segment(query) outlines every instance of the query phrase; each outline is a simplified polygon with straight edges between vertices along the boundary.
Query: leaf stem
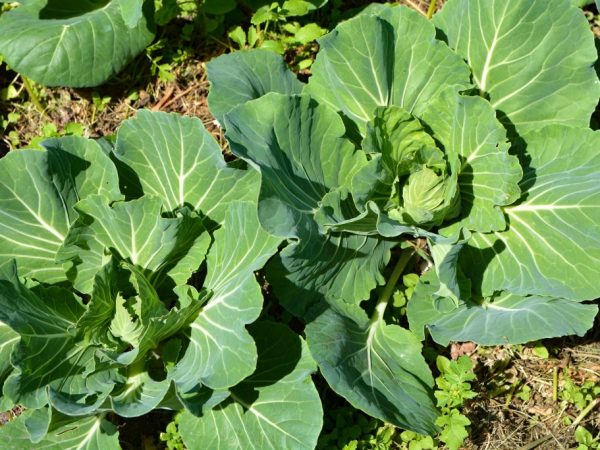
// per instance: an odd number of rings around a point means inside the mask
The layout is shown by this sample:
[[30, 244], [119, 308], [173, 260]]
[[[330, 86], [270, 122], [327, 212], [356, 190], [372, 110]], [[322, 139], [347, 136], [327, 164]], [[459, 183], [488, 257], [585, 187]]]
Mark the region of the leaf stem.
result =
[[415, 252], [414, 248], [407, 248], [402, 251], [390, 276], [384, 288], [380, 294], [375, 310], [371, 319], [371, 323], [374, 323], [382, 319], [388, 303], [393, 294], [399, 279]]
[[430, 0], [429, 6], [426, 15], [428, 19], [431, 19], [432, 18], [435, 12], [437, 3], [437, 0]]
[[572, 429], [573, 428], [577, 427], [581, 422], [595, 407], [600, 405], [600, 398], [597, 398], [591, 402], [590, 403], [577, 417], [571, 425]]
[[134, 378], [138, 376], [146, 371], [146, 362], [145, 358], [141, 357], [138, 356], [138, 359], [128, 366], [127, 370], [127, 374], [130, 379]]
[[31, 101], [38, 111], [44, 115], [46, 115], [45, 110], [41, 103], [32, 86], [28, 78], [22, 75], [21, 76], [22, 81], [25, 89], [26, 90]]

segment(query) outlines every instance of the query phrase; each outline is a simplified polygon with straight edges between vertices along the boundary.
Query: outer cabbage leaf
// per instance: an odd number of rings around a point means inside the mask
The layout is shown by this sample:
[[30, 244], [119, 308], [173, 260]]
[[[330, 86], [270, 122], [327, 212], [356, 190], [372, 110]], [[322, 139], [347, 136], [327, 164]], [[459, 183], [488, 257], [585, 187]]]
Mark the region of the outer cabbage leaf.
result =
[[255, 49], [246, 51], [237, 51], [214, 59], [208, 63], [206, 68], [211, 87], [208, 99], [210, 111], [222, 125], [223, 116], [235, 107], [253, 99], [258, 98], [270, 92], [276, 92], [289, 95], [298, 94], [302, 91], [303, 86], [289, 69], [282, 56], [270, 51], [262, 49]]
[[99, 85], [118, 72], [152, 41], [154, 35], [146, 18], [148, 14], [142, 14], [143, 0], [123, 0], [79, 1], [33, 0], [3, 14], [0, 18], [0, 52], [11, 67], [43, 85], [54, 86], [86, 87]]
[[[119, 286], [120, 273], [114, 264], [108, 265], [96, 279], [96, 284], [89, 308], [77, 324], [81, 335], [98, 347], [94, 372], [88, 375], [84, 385], [88, 390], [97, 385], [111, 387], [109, 402], [111, 410], [124, 417], [141, 416], [158, 407], [164, 399], [171, 386], [171, 378], [163, 377], [155, 380], [150, 374], [152, 365], [157, 370], [152, 351], [162, 353], [163, 371], [167, 369], [170, 359], [167, 355], [168, 339], [188, 328], [210, 296], [205, 291], [191, 299], [182, 294], [175, 306], [168, 310], [144, 273], [130, 264], [124, 263], [125, 273], [131, 276], [131, 285], [136, 291], [129, 292], [128, 287]], [[55, 408], [73, 415], [73, 399], [51, 392], [50, 398]], [[104, 306], [108, 309], [109, 320], [96, 313]], [[107, 293], [107, 283], [113, 290]], [[109, 408], [106, 403], [101, 407]]]
[[337, 26], [332, 32], [319, 40], [321, 48], [312, 70], [313, 74], [305, 90], [320, 101], [328, 104], [354, 121], [363, 135], [367, 122], [372, 119], [375, 107], [397, 105], [418, 117], [426, 110], [430, 102], [447, 91], [455, 93], [470, 87], [468, 68], [459, 56], [454, 53], [442, 42], [435, 40], [435, 30], [432, 24], [418, 12], [405, 7], [387, 7], [377, 10], [377, 15], [362, 14]]
[[120, 390], [111, 395], [110, 400], [111, 409], [117, 414], [122, 417], [138, 417], [148, 413], [157, 408], [169, 390], [171, 383], [169, 379], [158, 381], [153, 380], [148, 371], [142, 371], [141, 373], [133, 374], [127, 377]]
[[434, 264], [434, 270], [438, 279], [438, 290], [433, 293], [433, 297], [445, 297], [450, 299], [457, 304], [461, 298], [464, 300], [470, 298], [471, 285], [469, 280], [465, 280], [458, 263], [459, 256], [462, 249], [468, 240], [471, 234], [460, 232], [456, 235], [448, 238], [432, 234], [428, 235], [428, 245]]
[[345, 128], [341, 118], [327, 106], [318, 104], [309, 96], [286, 96], [272, 93], [234, 109], [225, 119], [228, 139], [235, 154], [248, 161], [262, 173], [262, 179], [259, 204], [259, 216], [262, 224], [271, 233], [294, 240], [275, 260], [269, 269], [269, 276], [279, 297], [292, 312], [302, 315], [309, 306], [331, 292], [341, 295], [349, 302], [356, 302], [368, 298], [370, 291], [383, 280], [379, 271], [389, 259], [389, 250], [395, 244], [367, 236], [354, 236], [342, 233], [323, 236], [313, 215], [319, 210], [321, 200], [330, 192], [348, 186], [353, 175], [366, 161], [364, 154], [356, 150], [345, 137]]
[[451, 48], [466, 59], [472, 70], [474, 80], [481, 92], [488, 94], [493, 108], [502, 113], [502, 119], [505, 125], [523, 135], [535, 129], [552, 123], [587, 127], [600, 95], [600, 84], [594, 66], [597, 56], [593, 35], [583, 14], [567, 0], [532, 1], [528, 0], [503, 1], [497, 0], [452, 0], [447, 2], [441, 12], [435, 15], [434, 23], [445, 35]]
[[151, 278], [146, 276], [142, 271], [131, 265], [125, 264], [133, 274], [132, 281], [140, 298], [138, 304], [134, 306], [138, 322], [133, 324], [139, 328], [141, 332], [129, 337], [135, 337], [129, 343], [135, 346], [138, 350], [137, 358], [156, 348], [160, 342], [175, 334], [179, 331], [186, 328], [197, 316], [202, 307], [211, 296], [205, 290], [191, 298], [183, 296], [179, 297], [177, 306], [170, 309], [165, 308], [164, 300], [158, 294], [151, 282]]
[[487, 297], [498, 291], [504, 290], [518, 295], [536, 295], [579, 300], [593, 299], [600, 296], [600, 286], [597, 282], [597, 270], [600, 260], [600, 233], [597, 228], [600, 221], [600, 155], [597, 150], [600, 146], [600, 132], [555, 125], [529, 134], [527, 142], [527, 166], [520, 184], [523, 194], [518, 203], [504, 208], [510, 227], [505, 231], [488, 234], [474, 233], [461, 256], [461, 263], [465, 272], [473, 282], [473, 287]]
[[[120, 415], [126, 417], [142, 415], [157, 407], [166, 395], [171, 383], [169, 378], [157, 382], [150, 377], [148, 352], [155, 349], [170, 337], [187, 328], [196, 317], [207, 298], [206, 293], [187, 302], [185, 298], [168, 311], [144, 273], [130, 264], [124, 264], [125, 272], [113, 260], [97, 275], [91, 299], [86, 308], [67, 291], [57, 288], [37, 288], [31, 291], [20, 284], [16, 276], [2, 281], [3, 291], [0, 302], [10, 298], [19, 300], [19, 307], [5, 305], [6, 321], [19, 335], [21, 344], [15, 350], [13, 361], [18, 371], [7, 380], [3, 390], [13, 401], [35, 409], [49, 402], [58, 410], [68, 415], [86, 415], [107, 407], [103, 402], [109, 396], [110, 408]], [[123, 283], [123, 272], [132, 278]]]
[[204, 127], [199, 119], [164, 113], [142, 110], [133, 118], [124, 122], [118, 130], [115, 153], [117, 158], [131, 169], [139, 179], [124, 180], [126, 184], [141, 183], [144, 194], [156, 196], [162, 199], [165, 211], [169, 212], [183, 206], [188, 206], [217, 223], [223, 220], [229, 204], [234, 201], [255, 199], [258, 187], [257, 174], [253, 171], [244, 171], [229, 167], [225, 162], [219, 145]]
[[[0, 321], [0, 386], [2, 386], [4, 381], [8, 375], [12, 372], [13, 368], [10, 361], [10, 356], [15, 346], [19, 340], [19, 335], [12, 330], [8, 325]], [[13, 261], [9, 261], [4, 264], [0, 263], [0, 278], [9, 280], [15, 276]], [[0, 412], [13, 406], [12, 404], [8, 405], [8, 408], [4, 408], [4, 401], [9, 401], [5, 399], [3, 402], [3, 395], [0, 388]]]
[[4, 393], [16, 404], [22, 404], [31, 408], [41, 407], [48, 401], [42, 390], [49, 386], [60, 389], [67, 383], [65, 379], [83, 373], [92, 356], [87, 346], [76, 346], [77, 338], [72, 332], [84, 308], [74, 294], [64, 289], [55, 287], [38, 289], [34, 292], [28, 289], [19, 282], [14, 264], [12, 276], [0, 280], [0, 319], [20, 336], [20, 343], [15, 349], [12, 358], [13, 363], [19, 371], [10, 376], [4, 386]]
[[130, 28], [135, 28], [139, 22], [143, 18], [144, 8], [144, 0], [135, 0], [137, 1], [120, 2], [120, 7], [123, 18], [126, 24]]
[[353, 174], [367, 161], [364, 154], [356, 149], [345, 137], [345, 129], [341, 118], [330, 108], [317, 104], [310, 96], [287, 96], [272, 93], [238, 107], [226, 116], [226, 135], [235, 154], [246, 160], [261, 172], [262, 178], [259, 207], [259, 218], [267, 230], [282, 237], [298, 237], [311, 227], [313, 220], [312, 215], [323, 197], [331, 190], [349, 184]]
[[308, 345], [320, 368], [321, 372], [333, 390], [344, 397], [354, 406], [375, 417], [398, 426], [425, 434], [432, 434], [438, 430], [434, 423], [438, 415], [433, 396], [433, 377], [421, 353], [421, 345], [412, 333], [396, 325], [386, 325], [382, 318], [370, 322], [365, 312], [357, 306], [334, 301], [334, 307], [326, 310], [306, 327]]
[[66, 237], [69, 227], [76, 218], [73, 207], [76, 202], [92, 194], [98, 194], [110, 201], [120, 199], [116, 169], [99, 145], [92, 141], [77, 137], [45, 140], [42, 144], [45, 150], [22, 150], [11, 152], [0, 160], [0, 232], [2, 236], [0, 243], [0, 261], [17, 260], [21, 276], [49, 283], [64, 281], [67, 277], [61, 264], [55, 261], [57, 253]]
[[11, 367], [10, 362], [10, 355], [15, 345], [19, 339], [19, 335], [12, 331], [10, 327], [0, 321], [0, 384], [8, 372], [10, 372]]
[[245, 326], [257, 320], [262, 308], [262, 293], [254, 275], [276, 251], [281, 240], [274, 237], [261, 228], [257, 216], [255, 203], [240, 202], [231, 206], [220, 229], [214, 233], [215, 242], [212, 246], [207, 259], [207, 276], [203, 286], [212, 292], [212, 296], [191, 326], [190, 343], [184, 355], [173, 372], [173, 377], [182, 393], [194, 390], [199, 384], [215, 389], [223, 389], [233, 386], [252, 373], [256, 364], [256, 347]]
[[243, 450], [250, 449], [314, 449], [322, 426], [322, 408], [318, 393], [309, 375], [317, 370], [305, 343], [298, 335], [281, 324], [265, 322], [258, 322], [249, 328], [258, 348], [258, 358], [256, 372], [229, 390], [231, 396], [217, 408], [196, 417], [189, 412], [183, 413], [179, 428], [185, 444], [190, 450], [201, 449]]
[[31, 434], [26, 425], [33, 415], [38, 412], [34, 410], [27, 410], [18, 417], [0, 428], [0, 439], [5, 450], [120, 450], [117, 428], [105, 419], [104, 415], [92, 416], [77, 418], [68, 417], [54, 411], [52, 413], [52, 420], [49, 424], [48, 432], [41, 441], [35, 443], [31, 442]]
[[[423, 327], [426, 326], [434, 340], [441, 345], [447, 345], [452, 341], [462, 342], [471, 341], [484, 345], [520, 344], [546, 338], [576, 334], [581, 336], [592, 327], [598, 310], [597, 305], [588, 305], [556, 297], [528, 296], [520, 296], [504, 292], [498, 293], [492, 298], [461, 301], [457, 304], [449, 298], [435, 296], [439, 289], [439, 281], [432, 270], [421, 278], [408, 304], [407, 311], [411, 329], [419, 338], [424, 339]], [[467, 283], [461, 286], [466, 290], [471, 286]], [[470, 298], [465, 293], [464, 298]], [[462, 284], [467, 280], [461, 279]]]
[[107, 251], [113, 251], [136, 266], [151, 272], [150, 276], [155, 286], [159, 289], [164, 282], [173, 285], [184, 284], [199, 267], [211, 242], [210, 236], [206, 230], [203, 220], [188, 211], [184, 211], [175, 218], [161, 218], [163, 203], [160, 198], [148, 196], [127, 202], [114, 202], [111, 207], [102, 196], [91, 196], [76, 204], [75, 209], [81, 216], [70, 231], [60, 255], [63, 260], [75, 259], [71, 273], [79, 271], [78, 264], [83, 266], [82, 273], [78, 276], [77, 283], [88, 285], [91, 280], [84, 278], [99, 271], [102, 266], [108, 262]]
[[98, 342], [106, 342], [115, 343], [106, 335], [115, 315], [119, 301], [123, 301], [122, 292], [127, 291], [132, 295], [135, 293], [133, 285], [130, 282], [131, 273], [123, 268], [116, 257], [114, 257], [96, 273], [93, 282], [93, 286], [87, 308], [77, 322], [77, 326], [85, 331], [84, 332], [91, 341]]
[[359, 303], [369, 297], [370, 293], [376, 286], [385, 283], [381, 271], [389, 261], [391, 249], [396, 246], [397, 242], [376, 237], [343, 233], [324, 235], [319, 234], [305, 235], [302, 242], [289, 245], [279, 253], [267, 267], [267, 276], [282, 304], [293, 314], [300, 316], [305, 315], [311, 307], [334, 295], [345, 295], [348, 302]]
[[[509, 144], [506, 140], [506, 130], [496, 118], [495, 112], [487, 101], [478, 97], [449, 95], [439, 98], [423, 116], [423, 120], [433, 129], [434, 135], [443, 145], [447, 151], [458, 155], [460, 162], [458, 180], [461, 198], [461, 209], [459, 220], [453, 225], [452, 230], [461, 226], [471, 230], [484, 232], [505, 230], [507, 224], [501, 207], [514, 203], [520, 196], [519, 182], [522, 176], [522, 171], [518, 158], [508, 153]], [[446, 229], [445, 234], [453, 232]]]

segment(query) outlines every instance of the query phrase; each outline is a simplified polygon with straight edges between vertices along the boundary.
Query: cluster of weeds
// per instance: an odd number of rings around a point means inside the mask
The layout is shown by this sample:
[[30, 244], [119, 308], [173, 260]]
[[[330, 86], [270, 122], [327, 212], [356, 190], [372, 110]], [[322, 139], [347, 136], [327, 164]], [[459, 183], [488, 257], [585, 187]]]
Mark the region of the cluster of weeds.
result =
[[167, 426], [164, 432], [161, 432], [159, 436], [161, 443], [162, 441], [168, 450], [184, 450], [185, 448], [183, 441], [178, 428], [181, 416], [177, 413], [174, 418]]
[[257, 48], [267, 49], [282, 55], [288, 54], [293, 68], [298, 71], [309, 69], [313, 62], [316, 51], [316, 39], [326, 34], [328, 30], [314, 22], [302, 23], [294, 18], [301, 12], [275, 2], [260, 8], [252, 15], [249, 26], [245, 27], [238, 25], [229, 31], [228, 35], [234, 46], [240, 49]]

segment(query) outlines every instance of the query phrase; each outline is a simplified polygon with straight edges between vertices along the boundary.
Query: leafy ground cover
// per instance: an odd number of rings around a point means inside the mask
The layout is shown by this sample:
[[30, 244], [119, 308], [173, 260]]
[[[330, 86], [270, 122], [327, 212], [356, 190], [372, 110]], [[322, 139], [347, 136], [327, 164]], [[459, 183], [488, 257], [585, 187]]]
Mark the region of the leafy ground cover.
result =
[[[577, 443], [594, 449], [594, 435], [598, 430], [597, 410], [591, 409], [582, 417], [583, 412], [594, 405], [599, 395], [595, 388], [598, 382], [597, 326], [582, 341], [568, 339], [544, 342], [545, 346], [476, 348], [472, 346], [457, 346], [449, 351], [428, 341], [426, 348], [433, 353], [444, 353], [451, 359], [460, 361], [459, 355], [466, 352], [475, 362], [476, 379], [469, 379], [463, 393], [469, 398], [472, 391], [478, 395], [473, 399], [463, 398], [458, 391], [459, 402], [456, 406], [467, 422], [449, 410], [443, 415], [455, 425], [447, 428], [446, 438], [454, 434], [454, 443], [458, 441], [466, 426], [471, 435], [465, 446], [475, 448], [505, 448], [537, 443], [539, 448], [567, 448]], [[49, 137], [57, 135], [108, 135], [114, 133], [118, 124], [132, 115], [139, 106], [151, 106], [158, 110], [174, 110], [199, 117], [224, 148], [226, 141], [207, 108], [208, 78], [202, 63], [226, 49], [214, 39], [209, 46], [203, 43], [200, 54], [195, 47], [200, 42], [184, 36], [177, 39], [175, 30], [170, 38], [166, 30], [164, 42], [151, 49], [139, 61], [144, 70], [124, 73], [113, 85], [94, 91], [77, 91], [34, 86], [45, 112], [35, 112], [35, 105], [28, 101], [21, 83], [14, 73], [6, 73], [7, 85], [7, 98], [13, 96], [6, 114], [7, 129], [5, 140], [10, 148], [18, 147], [42, 133]], [[319, 444], [324, 448], [429, 448], [443, 443], [430, 441], [385, 425], [357, 412], [332, 392], [323, 381], [317, 380], [317, 387], [325, 400], [326, 422]], [[436, 357], [431, 357], [428, 362], [441, 377], [436, 384], [441, 397], [456, 380], [445, 377], [451, 370], [436, 370]], [[154, 439], [142, 427], [123, 439], [135, 448], [140, 442]], [[167, 437], [167, 442], [177, 442], [181, 435], [171, 427], [171, 438]], [[401, 295], [393, 303], [402, 312], [403, 300]], [[285, 314], [279, 311], [270, 312], [280, 320]], [[287, 54], [288, 62], [294, 63], [296, 55]], [[583, 424], [592, 436], [578, 428]], [[155, 435], [153, 445], [160, 445]], [[596, 17], [589, 13], [592, 23]]]

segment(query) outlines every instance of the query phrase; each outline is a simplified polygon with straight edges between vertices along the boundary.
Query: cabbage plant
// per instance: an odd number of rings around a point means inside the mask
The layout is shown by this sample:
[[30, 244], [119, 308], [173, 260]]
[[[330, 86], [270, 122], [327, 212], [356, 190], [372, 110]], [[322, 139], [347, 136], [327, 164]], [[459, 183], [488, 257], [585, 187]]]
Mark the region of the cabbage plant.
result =
[[[281, 240], [261, 228], [257, 215], [258, 173], [225, 162], [219, 146], [197, 118], [142, 111], [120, 126], [115, 139], [96, 141], [75, 136], [43, 141], [42, 148], [11, 151], [0, 163], [0, 412], [18, 405], [27, 408], [23, 414], [0, 429], [3, 448], [119, 449], [118, 436], [113, 417], [138, 417], [157, 409], [183, 411], [181, 420], [187, 448], [205, 448], [206, 440], [195, 436], [208, 428], [213, 448], [229, 448], [233, 438], [238, 448], [248, 448], [247, 442], [264, 443], [261, 448], [314, 448], [322, 423], [321, 403], [309, 375], [317, 369], [304, 341], [285, 326], [258, 319], [262, 309], [262, 290], [254, 275], [277, 250]], [[213, 427], [218, 421], [223, 432], [215, 434]]]
[[[0, 430], [5, 448], [119, 448], [115, 417], [138, 417], [157, 409], [181, 411], [179, 430], [189, 449], [314, 449], [322, 423], [322, 407], [311, 375], [318, 368], [333, 390], [368, 414], [404, 428], [431, 435], [439, 430], [432, 374], [421, 352], [428, 335], [436, 342], [473, 341], [483, 345], [526, 342], [548, 337], [585, 333], [594, 323], [600, 289], [594, 279], [600, 255], [600, 134], [588, 126], [600, 94], [594, 42], [583, 14], [568, 0], [449, 0], [432, 21], [405, 7], [375, 4], [323, 37], [309, 83], [300, 83], [278, 55], [261, 49], [222, 56], [209, 63], [210, 108], [225, 130], [231, 151], [241, 159], [227, 164], [216, 142], [197, 119], [144, 111], [123, 123], [114, 138], [95, 140], [73, 137], [45, 140], [41, 148], [11, 151], [0, 164], [0, 411], [22, 404], [26, 412]], [[263, 267], [275, 299], [305, 323], [304, 337], [261, 316], [263, 297], [254, 273]], [[396, 316], [390, 305], [406, 273], [417, 273], [420, 278], [407, 305], [407, 318]]]
[[[267, 277], [283, 307], [305, 320], [308, 347], [332, 389], [368, 414], [401, 427], [428, 434], [438, 430], [432, 375], [420, 351], [426, 334], [443, 346], [452, 341], [472, 341], [484, 345], [522, 343], [549, 337], [584, 333], [592, 326], [598, 307], [588, 302], [600, 296], [596, 275], [600, 254], [600, 134], [588, 126], [600, 94], [600, 84], [594, 69], [597, 53], [584, 14], [567, 0], [449, 0], [431, 22], [409, 8], [375, 4], [323, 37], [309, 82], [303, 85], [287, 70], [282, 58], [252, 51], [223, 56], [209, 63], [210, 107], [224, 128], [233, 153], [251, 164], [262, 176], [258, 208], [261, 225], [288, 243], [267, 266]], [[389, 304], [402, 273], [417, 272], [422, 276], [407, 306], [408, 322], [390, 316]]]

